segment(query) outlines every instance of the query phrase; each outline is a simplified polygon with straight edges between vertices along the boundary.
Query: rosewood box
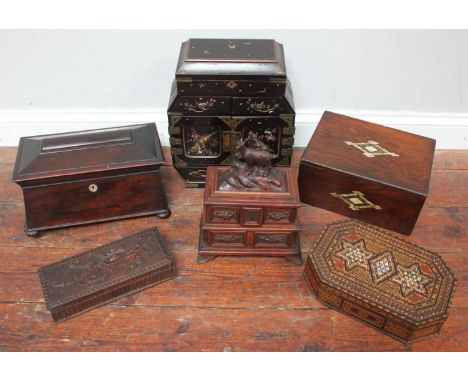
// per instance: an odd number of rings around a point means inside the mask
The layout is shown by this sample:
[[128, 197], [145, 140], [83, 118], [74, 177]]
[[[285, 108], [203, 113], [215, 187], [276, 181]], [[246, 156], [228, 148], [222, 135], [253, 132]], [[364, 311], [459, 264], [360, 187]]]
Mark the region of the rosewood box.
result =
[[428, 194], [435, 144], [433, 139], [412, 134], [327, 111], [323, 115], [301, 159], [298, 181], [301, 201], [306, 203], [404, 234], [411, 233]]
[[165, 163], [156, 127], [154, 123], [140, 125], [20, 138], [19, 146], [12, 180], [22, 186], [26, 215], [25, 232], [29, 235], [34, 235], [43, 230], [111, 220], [155, 214], [163, 219], [170, 214], [161, 180], [160, 166]]
[[168, 110], [170, 142], [174, 166], [185, 180], [186, 187], [204, 187], [208, 165], [229, 165], [232, 161], [236, 145], [240, 138], [245, 138], [253, 132], [262, 142], [264, 149], [273, 154], [272, 164], [286, 166], [290, 164], [295, 129], [294, 124], [295, 114], [291, 87], [286, 75], [285, 59], [282, 45], [273, 40], [199, 39], [190, 39], [182, 44], [174, 81], [172, 87]]
[[39, 269], [39, 275], [46, 305], [56, 322], [62, 321], [113, 301], [175, 277], [175, 269], [169, 254], [157, 228], [153, 228], [130, 236]]
[[277, 191], [232, 191], [220, 190], [228, 168], [224, 167], [208, 167], [207, 180], [204, 196], [200, 233], [198, 262], [203, 263], [217, 256], [283, 256], [288, 258], [298, 265], [302, 264], [299, 241], [298, 209], [300, 205], [296, 179], [297, 173], [296, 169], [290, 168], [274, 168], [275, 173], [284, 181], [282, 188]]
[[440, 256], [371, 226], [351, 220], [329, 224], [320, 237], [307, 260], [304, 275], [313, 292], [319, 300], [329, 306], [400, 340], [410, 341], [439, 333], [446, 318], [456, 279]]

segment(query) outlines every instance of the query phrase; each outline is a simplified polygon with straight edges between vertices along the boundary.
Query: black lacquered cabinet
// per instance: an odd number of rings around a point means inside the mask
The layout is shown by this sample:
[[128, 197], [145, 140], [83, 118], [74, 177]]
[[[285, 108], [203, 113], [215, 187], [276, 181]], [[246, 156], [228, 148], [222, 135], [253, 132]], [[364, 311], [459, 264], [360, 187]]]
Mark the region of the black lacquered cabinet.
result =
[[264, 149], [274, 154], [273, 165], [290, 166], [295, 129], [294, 124], [295, 115], [292, 92], [286, 73], [284, 54], [282, 45], [273, 40], [190, 39], [182, 44], [168, 110], [170, 142], [174, 166], [185, 179], [186, 187], [204, 187], [207, 167], [211, 165], [230, 165], [237, 142], [251, 134], [263, 141]]

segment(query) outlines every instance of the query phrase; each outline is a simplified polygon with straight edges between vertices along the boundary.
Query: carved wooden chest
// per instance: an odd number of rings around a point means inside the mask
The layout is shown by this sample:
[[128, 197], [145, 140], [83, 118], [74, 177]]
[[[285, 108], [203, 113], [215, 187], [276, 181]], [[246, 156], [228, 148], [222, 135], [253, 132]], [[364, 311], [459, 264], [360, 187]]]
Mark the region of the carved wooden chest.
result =
[[25, 233], [32, 235], [47, 229], [155, 214], [162, 218], [168, 217], [170, 213], [161, 181], [160, 168], [164, 160], [155, 123], [132, 126], [21, 138], [12, 179], [22, 187], [26, 214]]
[[300, 205], [296, 179], [297, 173], [296, 169], [288, 168], [278, 168], [274, 170], [285, 180], [282, 189], [276, 192], [257, 192], [225, 191], [219, 189], [223, 175], [229, 169], [225, 167], [208, 167], [201, 222], [198, 262], [203, 263], [217, 256], [285, 256], [297, 264], [302, 264], [299, 243], [299, 236], [298, 209]]
[[204, 187], [207, 167], [211, 165], [227, 165], [231, 163], [236, 144], [240, 138], [246, 138], [251, 131], [262, 141], [265, 149], [275, 155], [272, 164], [289, 166], [292, 154], [295, 115], [292, 92], [286, 73], [284, 54], [282, 45], [272, 40], [191, 39], [182, 44], [174, 82], [172, 88], [168, 111], [170, 142], [174, 166], [185, 180], [187, 187]]
[[301, 159], [298, 178], [301, 201], [322, 208], [385, 228], [405, 234], [411, 233], [428, 194], [435, 144], [433, 139], [427, 138], [330, 112], [325, 112]]
[[175, 269], [164, 242], [157, 228], [153, 228], [116, 241], [50, 265], [44, 267], [39, 270], [39, 275], [44, 295], [45, 302], [55, 321], [59, 322], [126, 296], [175, 277]]
[[455, 282], [454, 276], [440, 256], [393, 236], [381, 230], [353, 220], [349, 220], [330, 224], [318, 240], [313, 251], [308, 257], [304, 274], [309, 286], [320, 301], [387, 334], [404, 341], [410, 341], [431, 335], [438, 334], [446, 318]]

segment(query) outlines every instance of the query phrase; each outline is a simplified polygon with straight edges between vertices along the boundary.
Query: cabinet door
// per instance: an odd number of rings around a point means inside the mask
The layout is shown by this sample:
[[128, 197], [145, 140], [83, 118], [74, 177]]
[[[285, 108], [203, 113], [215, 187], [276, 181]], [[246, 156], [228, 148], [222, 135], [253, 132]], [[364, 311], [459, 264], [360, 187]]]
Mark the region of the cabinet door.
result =
[[233, 117], [233, 121], [239, 121], [237, 128], [242, 138], [246, 139], [250, 134], [262, 142], [262, 148], [275, 156], [272, 161], [272, 165], [289, 165], [292, 154], [292, 150], [294, 130], [294, 115], [287, 115], [285, 116], [259, 117]]
[[186, 166], [202, 165], [206, 166], [220, 164], [228, 158], [230, 153], [225, 150], [223, 141], [227, 125], [221, 118], [215, 117], [206, 117], [184, 116], [173, 118], [171, 129], [173, 134], [171, 132], [171, 150], [175, 166], [181, 167]]

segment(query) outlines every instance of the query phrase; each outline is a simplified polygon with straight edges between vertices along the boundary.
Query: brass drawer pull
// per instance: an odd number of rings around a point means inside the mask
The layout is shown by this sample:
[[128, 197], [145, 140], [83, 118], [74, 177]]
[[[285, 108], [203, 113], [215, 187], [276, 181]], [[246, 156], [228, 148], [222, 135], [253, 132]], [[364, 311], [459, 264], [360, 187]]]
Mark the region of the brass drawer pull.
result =
[[95, 184], [90, 184], [88, 188], [90, 192], [94, 192], [93, 193], [98, 191], [98, 186]]

